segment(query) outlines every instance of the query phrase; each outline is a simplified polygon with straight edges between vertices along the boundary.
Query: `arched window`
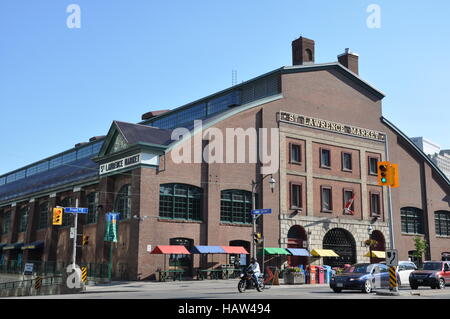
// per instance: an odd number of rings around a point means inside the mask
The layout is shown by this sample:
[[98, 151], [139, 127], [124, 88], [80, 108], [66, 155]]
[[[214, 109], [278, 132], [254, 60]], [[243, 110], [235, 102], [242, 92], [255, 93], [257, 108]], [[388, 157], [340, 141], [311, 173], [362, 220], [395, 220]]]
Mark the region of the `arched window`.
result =
[[424, 232], [423, 212], [421, 209], [413, 207], [402, 207], [401, 210], [401, 229], [402, 233], [423, 234]]
[[436, 211], [435, 214], [435, 225], [436, 235], [441, 236], [450, 236], [450, 211]]
[[179, 219], [202, 221], [202, 195], [203, 191], [202, 189], [191, 185], [181, 184], [164, 184], [160, 186], [160, 195], [159, 216], [164, 218]]
[[346, 230], [338, 228], [334, 228], [327, 232], [323, 240], [323, 249], [329, 249], [335, 251], [340, 257], [323, 257], [323, 264], [328, 265], [334, 267], [342, 267], [346, 264], [352, 264], [356, 263], [356, 244], [354, 239], [350, 232]]
[[305, 51], [306, 55], [306, 61], [304, 62], [312, 62], [313, 60], [313, 54], [311, 50], [312, 49], [308, 49], [308, 47]]
[[225, 190], [221, 192], [221, 215], [220, 219], [222, 222], [233, 223], [251, 224], [252, 222], [251, 209], [252, 211], [252, 193], [248, 191], [240, 190]]
[[122, 187], [117, 195], [115, 202], [114, 208], [116, 212], [120, 213], [120, 220], [122, 220], [129, 219], [131, 215], [131, 186], [129, 184], [122, 186]]

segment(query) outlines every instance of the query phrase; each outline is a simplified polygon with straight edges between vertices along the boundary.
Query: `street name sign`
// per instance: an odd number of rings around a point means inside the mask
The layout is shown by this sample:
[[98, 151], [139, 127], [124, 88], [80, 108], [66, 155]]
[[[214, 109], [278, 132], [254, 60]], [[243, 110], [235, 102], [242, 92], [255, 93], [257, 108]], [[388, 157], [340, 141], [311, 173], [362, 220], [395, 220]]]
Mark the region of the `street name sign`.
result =
[[270, 213], [272, 213], [272, 209], [254, 209], [256, 210], [252, 210], [251, 213], [253, 215], [272, 214]]
[[80, 213], [87, 214], [88, 212], [88, 208], [71, 207], [65, 207], [64, 210], [65, 213]]

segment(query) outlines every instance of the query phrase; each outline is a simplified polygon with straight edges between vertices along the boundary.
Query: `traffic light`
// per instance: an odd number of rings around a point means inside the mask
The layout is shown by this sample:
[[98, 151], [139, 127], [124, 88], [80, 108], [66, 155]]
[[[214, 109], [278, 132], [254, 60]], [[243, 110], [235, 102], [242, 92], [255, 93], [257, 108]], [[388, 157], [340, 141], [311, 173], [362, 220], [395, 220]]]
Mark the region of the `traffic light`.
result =
[[55, 207], [57, 208], [53, 208], [53, 225], [62, 225], [63, 208], [61, 207]]
[[83, 235], [82, 238], [82, 246], [84, 246], [88, 245], [89, 241], [89, 236], [85, 235]]
[[378, 163], [378, 185], [383, 186], [390, 186], [394, 188], [399, 186], [398, 179], [398, 164], [391, 164], [390, 162], [384, 161], [386, 162], [382, 162]]
[[254, 233], [253, 238], [255, 244], [260, 243], [263, 241], [263, 238], [261, 233]]
[[391, 162], [379, 162], [378, 165], [378, 185], [384, 186], [388, 186], [391, 184], [390, 173], [391, 175], [390, 168]]

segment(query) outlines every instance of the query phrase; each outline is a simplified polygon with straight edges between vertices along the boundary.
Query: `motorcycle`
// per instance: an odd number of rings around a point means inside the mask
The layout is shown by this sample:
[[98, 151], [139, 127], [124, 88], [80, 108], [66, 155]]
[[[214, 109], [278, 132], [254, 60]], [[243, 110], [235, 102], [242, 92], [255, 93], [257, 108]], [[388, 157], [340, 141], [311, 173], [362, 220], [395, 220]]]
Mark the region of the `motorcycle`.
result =
[[240, 275], [240, 280], [238, 284], [238, 289], [240, 293], [242, 293], [247, 289], [254, 289], [256, 288], [258, 292], [262, 292], [264, 288], [264, 282], [263, 277], [261, 274], [258, 279], [258, 284], [255, 288], [255, 283], [252, 276], [253, 275], [253, 271], [249, 270], [244, 270]]

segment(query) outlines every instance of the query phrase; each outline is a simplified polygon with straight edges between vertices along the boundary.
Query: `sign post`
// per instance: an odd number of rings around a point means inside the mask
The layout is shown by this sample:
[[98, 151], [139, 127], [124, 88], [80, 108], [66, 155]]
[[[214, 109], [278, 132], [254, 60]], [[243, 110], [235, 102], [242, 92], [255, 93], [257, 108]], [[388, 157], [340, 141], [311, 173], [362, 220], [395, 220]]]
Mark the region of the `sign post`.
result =
[[389, 282], [390, 290], [393, 291], [398, 292], [398, 286], [396, 274], [396, 269], [398, 265], [398, 251], [395, 249], [390, 249], [386, 251], [386, 264], [389, 268]]
[[[74, 269], [76, 265], [76, 248], [77, 234], [78, 218], [78, 214], [80, 213], [87, 214], [88, 212], [88, 208], [82, 208], [78, 207], [79, 200], [77, 197], [75, 205], [77, 207], [65, 207], [64, 209], [64, 213], [70, 213], [74, 214], [74, 218], [73, 237], [72, 236], [69, 238], [73, 238], [73, 246], [72, 263]], [[72, 234], [72, 228], [71, 230], [71, 236]]]

